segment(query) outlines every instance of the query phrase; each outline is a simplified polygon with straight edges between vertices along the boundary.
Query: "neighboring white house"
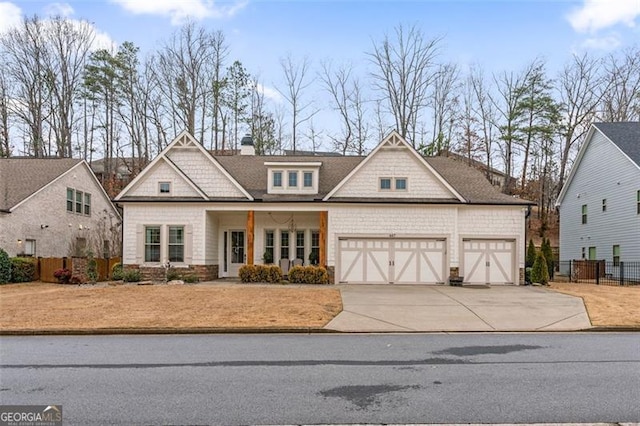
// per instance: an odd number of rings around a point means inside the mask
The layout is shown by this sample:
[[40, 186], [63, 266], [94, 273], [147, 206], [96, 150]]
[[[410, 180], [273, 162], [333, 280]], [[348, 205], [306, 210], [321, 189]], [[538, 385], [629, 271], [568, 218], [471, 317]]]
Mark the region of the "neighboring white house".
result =
[[62, 257], [76, 255], [84, 255], [86, 250], [93, 250], [95, 257], [110, 256], [119, 253], [121, 236], [120, 216], [85, 161], [74, 159], [50, 158], [46, 159], [26, 158], [0, 158], [0, 245], [10, 256], [23, 255], [42, 257]]
[[640, 122], [622, 122], [620, 123], [596, 123], [591, 126], [557, 202], [560, 215], [560, 261], [579, 259], [605, 260], [616, 264], [621, 261], [640, 262]]
[[461, 162], [442, 157], [423, 158], [394, 131], [366, 157], [340, 156], [256, 156], [249, 138], [243, 140], [241, 156], [213, 156], [186, 132], [179, 135], [114, 199], [123, 209], [123, 262], [125, 266], [140, 268], [147, 276], [157, 276], [164, 264], [194, 269], [203, 279], [236, 276], [241, 265], [272, 259], [277, 264], [283, 259], [325, 265], [336, 282], [361, 283], [446, 283], [450, 276], [463, 276], [466, 283], [517, 284], [523, 280], [525, 219], [530, 202], [501, 194], [475, 169]]

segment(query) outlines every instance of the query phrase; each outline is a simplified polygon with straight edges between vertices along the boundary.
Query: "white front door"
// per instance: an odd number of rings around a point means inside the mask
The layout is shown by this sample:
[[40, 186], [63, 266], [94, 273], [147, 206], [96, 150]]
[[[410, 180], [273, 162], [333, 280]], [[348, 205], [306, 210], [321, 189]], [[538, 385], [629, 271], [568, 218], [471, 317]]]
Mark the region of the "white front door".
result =
[[464, 278], [464, 283], [475, 284], [513, 284], [515, 273], [515, 240], [491, 240], [469, 239], [463, 241], [463, 266], [461, 274]]
[[226, 258], [228, 266], [228, 276], [237, 277], [239, 268], [246, 263], [246, 256], [245, 249], [246, 245], [245, 232], [244, 230], [231, 230], [226, 232], [228, 240], [226, 245], [228, 252]]
[[426, 284], [443, 283], [445, 279], [446, 239], [355, 238], [340, 238], [339, 243], [339, 282], [348, 283], [383, 284], [389, 283], [408, 284]]

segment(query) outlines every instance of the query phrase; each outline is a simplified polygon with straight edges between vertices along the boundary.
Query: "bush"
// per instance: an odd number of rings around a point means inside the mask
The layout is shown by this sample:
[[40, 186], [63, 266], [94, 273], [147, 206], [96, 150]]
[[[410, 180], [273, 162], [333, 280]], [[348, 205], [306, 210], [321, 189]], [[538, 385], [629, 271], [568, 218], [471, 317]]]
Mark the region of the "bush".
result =
[[112, 266], [111, 273], [111, 278], [114, 280], [118, 281], [123, 279], [123, 267], [121, 263], [116, 263]]
[[30, 282], [35, 280], [36, 270], [36, 266], [35, 262], [33, 258], [23, 258], [17, 257], [11, 259], [11, 282], [17, 283], [24, 282]]
[[532, 239], [530, 239], [526, 254], [526, 267], [532, 267], [535, 261], [536, 255], [536, 249]]
[[242, 282], [247, 283], [265, 282], [270, 283], [277, 283], [281, 281], [282, 277], [282, 273], [280, 267], [276, 265], [243, 265], [239, 270], [239, 276]]
[[97, 262], [93, 256], [94, 255], [90, 252], [89, 251], [87, 262], [86, 270], [86, 274], [90, 282], [94, 283], [97, 282], [99, 277], [98, 270]]
[[11, 282], [11, 277], [12, 263], [6, 251], [0, 248], [0, 284], [3, 284]]
[[123, 281], [128, 282], [137, 282], [141, 281], [142, 277], [140, 270], [136, 269], [128, 269], [123, 271]]
[[169, 267], [166, 273], [166, 280], [169, 281], [179, 280], [183, 278], [180, 272], [175, 268]]
[[290, 283], [311, 284], [327, 284], [329, 280], [328, 274], [325, 268], [316, 266], [308, 265], [310, 266], [295, 266], [290, 269], [288, 275], [288, 279]]
[[186, 283], [195, 283], [199, 282], [199, 278], [196, 274], [192, 273], [191, 274], [187, 274], [182, 276], [182, 280]]
[[60, 269], [55, 270], [53, 276], [57, 279], [59, 283], [63, 284], [67, 284], [69, 283], [72, 276], [72, 272], [68, 269], [64, 268], [60, 268]]
[[553, 252], [548, 238], [544, 238], [541, 246], [541, 250], [543, 254], [546, 261], [547, 265], [548, 274], [549, 278], [553, 276], [554, 269]]
[[547, 285], [549, 280], [549, 275], [546, 260], [542, 252], [538, 252], [537, 256], [532, 268], [531, 273], [531, 278], [532, 282], [539, 283], [543, 285]]

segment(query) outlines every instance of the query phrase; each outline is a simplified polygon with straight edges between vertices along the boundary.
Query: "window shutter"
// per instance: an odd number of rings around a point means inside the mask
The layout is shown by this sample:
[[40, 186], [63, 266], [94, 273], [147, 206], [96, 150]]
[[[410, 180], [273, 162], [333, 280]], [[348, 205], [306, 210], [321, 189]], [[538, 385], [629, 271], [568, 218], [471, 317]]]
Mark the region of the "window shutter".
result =
[[140, 224], [136, 224], [136, 252], [135, 254], [136, 264], [140, 265], [144, 263], [144, 225]]
[[187, 265], [191, 265], [193, 262], [193, 232], [192, 225], [185, 225], [185, 258], [184, 260]]

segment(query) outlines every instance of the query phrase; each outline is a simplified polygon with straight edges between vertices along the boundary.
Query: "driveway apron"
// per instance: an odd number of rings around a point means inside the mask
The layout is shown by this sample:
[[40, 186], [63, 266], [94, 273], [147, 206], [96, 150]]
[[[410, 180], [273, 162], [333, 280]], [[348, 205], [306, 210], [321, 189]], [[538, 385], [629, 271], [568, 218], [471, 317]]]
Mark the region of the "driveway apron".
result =
[[341, 290], [344, 310], [327, 325], [326, 329], [347, 332], [455, 332], [518, 331], [570, 331], [589, 329], [591, 325], [582, 299], [558, 293], [541, 287], [523, 286], [465, 286], [461, 287], [426, 285], [369, 285], [354, 284], [336, 286]]

